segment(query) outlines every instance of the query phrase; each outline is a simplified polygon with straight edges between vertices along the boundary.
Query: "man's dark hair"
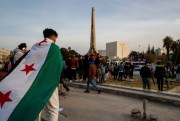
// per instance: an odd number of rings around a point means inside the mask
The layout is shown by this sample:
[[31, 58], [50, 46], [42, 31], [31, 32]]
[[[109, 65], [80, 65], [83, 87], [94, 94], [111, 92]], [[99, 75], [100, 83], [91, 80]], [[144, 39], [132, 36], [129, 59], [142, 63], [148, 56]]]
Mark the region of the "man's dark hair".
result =
[[48, 38], [53, 35], [55, 35], [57, 38], [58, 35], [56, 31], [52, 29], [46, 28], [43, 32], [44, 38]]
[[22, 48], [26, 48], [26, 46], [27, 48], [26, 43], [20, 43], [22, 44], [18, 45], [18, 48], [22, 50]]
[[157, 61], [157, 65], [160, 65], [161, 63], [161, 61]]

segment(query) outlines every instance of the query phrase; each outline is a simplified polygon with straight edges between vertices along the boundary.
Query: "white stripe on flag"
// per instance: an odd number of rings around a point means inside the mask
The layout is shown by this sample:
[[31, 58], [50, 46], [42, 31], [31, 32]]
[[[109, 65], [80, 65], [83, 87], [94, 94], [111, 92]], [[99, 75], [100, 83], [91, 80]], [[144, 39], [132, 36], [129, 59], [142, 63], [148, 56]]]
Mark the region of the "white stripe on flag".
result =
[[[45, 61], [47, 55], [52, 42], [52, 41], [47, 39], [47, 43], [44, 43], [40, 46], [37, 44], [33, 46], [28, 54], [14, 70], [11, 74], [6, 77], [0, 84], [0, 92], [4, 93], [5, 94], [10, 91], [11, 91], [11, 93], [9, 97], [12, 101], [13, 102], [5, 102], [2, 108], [0, 106], [0, 121], [7, 121], [9, 117], [13, 111], [29, 89], [34, 81], [38, 73], [42, 66]], [[34, 64], [33, 68], [37, 70], [33, 71], [30, 71], [26, 76], [26, 71], [20, 71], [24, 69], [25, 69], [25, 65], [31, 65], [33, 64], [34, 62]]]

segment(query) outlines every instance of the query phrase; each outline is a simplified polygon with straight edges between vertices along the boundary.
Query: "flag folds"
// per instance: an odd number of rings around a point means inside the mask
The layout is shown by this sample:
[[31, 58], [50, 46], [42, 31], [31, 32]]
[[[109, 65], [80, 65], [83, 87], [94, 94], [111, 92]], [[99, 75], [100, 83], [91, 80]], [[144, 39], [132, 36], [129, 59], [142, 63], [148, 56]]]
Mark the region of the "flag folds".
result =
[[62, 58], [60, 50], [60, 48], [56, 45], [49, 39], [46, 39], [35, 45], [30, 49], [30, 51], [22, 60], [12, 72], [0, 82], [0, 121], [34, 121], [38, 115], [39, 113], [48, 101], [58, 84], [60, 80], [60, 76], [62, 68]]

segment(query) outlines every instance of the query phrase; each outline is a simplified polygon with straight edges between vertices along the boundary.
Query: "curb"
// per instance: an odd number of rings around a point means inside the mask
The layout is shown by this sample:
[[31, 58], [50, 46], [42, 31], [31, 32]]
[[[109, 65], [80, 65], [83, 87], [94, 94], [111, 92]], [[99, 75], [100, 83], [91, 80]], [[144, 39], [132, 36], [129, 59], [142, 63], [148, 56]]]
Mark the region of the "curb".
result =
[[[176, 106], [180, 106], [180, 95], [173, 93], [172, 94], [170, 93], [159, 93], [154, 91], [150, 92], [152, 91], [146, 91], [134, 88], [128, 89], [130, 88], [123, 87], [119, 87], [104, 85], [97, 85], [103, 90], [101, 91], [107, 93], [111, 94], [125, 96], [135, 98], [142, 99], [146, 99], [150, 101], [153, 101], [166, 104]], [[86, 84], [80, 83], [70, 82], [72, 83], [67, 82], [68, 86], [77, 88], [81, 88], [85, 89], [86, 88]], [[92, 87], [91, 88], [92, 90]]]

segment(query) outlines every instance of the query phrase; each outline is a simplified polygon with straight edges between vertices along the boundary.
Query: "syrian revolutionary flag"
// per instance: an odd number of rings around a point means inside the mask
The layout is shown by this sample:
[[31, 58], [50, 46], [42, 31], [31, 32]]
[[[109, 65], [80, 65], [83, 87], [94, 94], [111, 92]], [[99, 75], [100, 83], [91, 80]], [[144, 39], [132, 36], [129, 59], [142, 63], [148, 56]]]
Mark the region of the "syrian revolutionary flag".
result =
[[29, 52], [20, 62], [13, 71], [0, 82], [0, 121], [34, 121], [40, 112], [48, 101], [58, 84], [60, 80], [60, 76], [62, 68], [62, 58], [60, 50], [60, 48], [56, 45], [49, 39], [46, 39], [41, 42], [37, 44], [36, 44], [31, 48]]

